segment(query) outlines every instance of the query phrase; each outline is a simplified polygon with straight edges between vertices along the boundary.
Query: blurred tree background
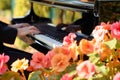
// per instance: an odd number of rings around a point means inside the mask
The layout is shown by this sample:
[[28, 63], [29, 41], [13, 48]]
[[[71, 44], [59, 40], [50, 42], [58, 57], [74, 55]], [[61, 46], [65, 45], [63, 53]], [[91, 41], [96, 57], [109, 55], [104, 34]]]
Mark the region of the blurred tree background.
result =
[[0, 10], [3, 10], [10, 9], [10, 0], [0, 0]]
[[6, 19], [9, 19], [11, 18], [11, 14], [10, 7], [11, 9], [10, 0], [0, 0], [0, 20], [5, 21], [3, 22], [9, 23], [9, 20]]
[[27, 13], [30, 8], [30, 0], [10, 0], [12, 1], [11, 5], [12, 3], [13, 13], [13, 17], [23, 16]]

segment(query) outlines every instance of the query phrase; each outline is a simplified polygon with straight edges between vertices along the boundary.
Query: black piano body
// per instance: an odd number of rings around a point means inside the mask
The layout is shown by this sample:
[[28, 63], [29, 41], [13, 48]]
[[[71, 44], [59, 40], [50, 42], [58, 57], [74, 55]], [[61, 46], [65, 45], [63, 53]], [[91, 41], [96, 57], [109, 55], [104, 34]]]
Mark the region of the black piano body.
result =
[[[23, 18], [13, 18], [12, 21], [13, 25], [15, 23], [19, 23], [26, 22], [31, 24], [34, 25], [39, 28], [42, 33], [37, 35], [28, 35], [31, 40], [32, 38], [33, 42], [34, 43], [30, 43], [30, 47], [31, 46], [36, 49], [44, 53], [46, 53], [51, 49], [57, 44], [57, 45], [61, 45], [62, 41], [64, 37], [65, 36], [69, 34], [70, 33], [64, 30], [61, 30], [65, 28], [57, 28], [60, 26], [69, 26], [71, 25], [77, 27], [75, 26], [79, 26], [80, 28], [81, 33], [77, 32], [78, 31], [74, 32], [77, 34], [77, 40], [79, 40], [83, 38], [90, 39], [91, 39], [91, 37], [90, 35], [95, 26], [99, 24], [101, 18], [100, 7], [101, 3], [104, 4], [102, 3], [110, 2], [110, 4], [114, 2], [111, 0], [106, 1], [100, 0], [96, 0], [93, 2], [82, 2], [79, 0], [31, 0], [31, 9], [29, 15], [27, 15]], [[116, 0], [114, 0], [114, 1], [118, 3], [120, 1]], [[120, 5], [117, 5], [117, 7], [120, 7]], [[46, 13], [42, 12], [45, 11]], [[120, 12], [119, 10], [118, 13]], [[100, 16], [99, 14], [100, 12]], [[102, 15], [104, 15], [103, 13]], [[120, 19], [119, 17], [118, 19]], [[72, 29], [74, 29], [73, 27]], [[49, 14], [46, 14], [47, 13]]]

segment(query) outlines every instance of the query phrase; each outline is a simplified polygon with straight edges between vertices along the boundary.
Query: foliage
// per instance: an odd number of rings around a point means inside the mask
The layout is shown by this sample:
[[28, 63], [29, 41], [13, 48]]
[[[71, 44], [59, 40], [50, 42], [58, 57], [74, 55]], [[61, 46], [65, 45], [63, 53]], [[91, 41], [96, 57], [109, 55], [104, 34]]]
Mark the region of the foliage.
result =
[[[107, 22], [109, 19], [109, 21], [114, 22], [120, 19], [120, 13], [119, 15], [120, 11], [120, 7], [119, 9], [120, 5], [120, 2], [118, 1], [116, 1], [112, 0], [114, 1], [107, 0], [109, 1], [105, 0], [107, 1], [102, 0], [104, 1], [99, 1], [100, 5], [99, 3], [99, 11], [100, 19], [100, 23], [101, 21], [104, 22], [102, 21]], [[108, 14], [109, 14], [109, 15], [108, 16]]]
[[[26, 78], [24, 74], [24, 70], [30, 71], [30, 73], [28, 79], [29, 80], [120, 80], [120, 60], [119, 62], [120, 56], [120, 21], [110, 24], [109, 22], [107, 23], [101, 23], [100, 25], [96, 26], [92, 33], [93, 39], [89, 40], [85, 39], [82, 39], [78, 42], [75, 40], [76, 36], [74, 33], [70, 33], [66, 36], [65, 36], [63, 40], [63, 44], [61, 46], [57, 46], [51, 50], [45, 55], [44, 53], [38, 52], [37, 52], [32, 55], [32, 60], [31, 58], [29, 66], [28, 64], [28, 60], [26, 59], [16, 60], [18, 61], [13, 62], [11, 70], [17, 73], [20, 71], [21, 75], [19, 74], [20, 75], [19, 79], [24, 80], [26, 80]], [[9, 58], [9, 57], [3, 54], [4, 55], [0, 55], [1, 66], [0, 69], [1, 76], [0, 77], [1, 78], [3, 77], [5, 73], [9, 73], [8, 72], [7, 68], [5, 64], [6, 64]], [[88, 59], [84, 59], [84, 55], [88, 57]], [[14, 80], [16, 80], [18, 79], [13, 79], [14, 77], [11, 78]]]
[[13, 11], [13, 15], [14, 17], [18, 17], [25, 16], [30, 9], [31, 4], [30, 6], [30, 0], [15, 0], [14, 3], [15, 4], [13, 8], [14, 8]]
[[10, 0], [0, 0], [0, 10], [3, 10], [10, 9]]

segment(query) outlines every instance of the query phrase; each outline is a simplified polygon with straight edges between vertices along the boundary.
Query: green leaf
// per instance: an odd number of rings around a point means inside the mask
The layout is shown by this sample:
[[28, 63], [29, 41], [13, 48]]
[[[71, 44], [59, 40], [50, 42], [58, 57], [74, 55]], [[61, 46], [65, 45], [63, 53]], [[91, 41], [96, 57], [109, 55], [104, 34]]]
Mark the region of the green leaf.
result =
[[77, 71], [75, 70], [72, 71], [68, 74], [71, 76], [77, 74]]
[[104, 43], [106, 44], [111, 48], [109, 49], [113, 49], [116, 48], [117, 42], [117, 40], [115, 38], [111, 40]]
[[72, 80], [81, 80], [81, 78], [80, 77], [76, 77]]
[[42, 74], [42, 72], [40, 71], [33, 71], [35, 72], [31, 72], [29, 75], [28, 80], [45, 80], [44, 76], [40, 74]]
[[107, 69], [105, 65], [101, 66], [96, 66], [97, 71], [105, 75], [107, 75], [109, 71], [109, 69]]
[[1, 77], [0, 75], [0, 80], [20, 80], [20, 76], [19, 73], [11, 71], [9, 71], [5, 72]]
[[117, 43], [116, 48], [120, 48], [120, 40], [118, 40]]
[[93, 63], [96, 64], [100, 59], [100, 58], [99, 54], [94, 52], [94, 53], [87, 55], [89, 56], [89, 60]]

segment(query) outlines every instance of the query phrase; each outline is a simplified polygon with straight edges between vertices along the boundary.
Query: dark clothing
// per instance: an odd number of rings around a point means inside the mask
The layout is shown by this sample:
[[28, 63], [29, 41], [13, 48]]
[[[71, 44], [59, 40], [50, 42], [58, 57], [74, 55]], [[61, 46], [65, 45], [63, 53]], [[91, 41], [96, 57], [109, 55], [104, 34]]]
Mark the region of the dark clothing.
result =
[[26, 58], [30, 60], [31, 58], [31, 54], [26, 52], [11, 48], [4, 46], [3, 43], [14, 44], [17, 34], [17, 29], [9, 27], [8, 28], [8, 24], [6, 24], [0, 21], [0, 54], [4, 53], [5, 54], [10, 56], [10, 61], [8, 62], [9, 66], [13, 61], [17, 60], [17, 58], [21, 58], [19, 59], [24, 58]]
[[17, 29], [9, 27], [8, 28], [8, 24], [6, 24], [0, 21], [0, 53], [4, 52], [4, 49], [3, 42], [11, 44], [13, 44], [15, 40], [17, 33]]
[[0, 41], [1, 43], [4, 42], [6, 43], [13, 44], [15, 40], [17, 33], [17, 29], [9, 27], [8, 26], [8, 25], [0, 21]]

